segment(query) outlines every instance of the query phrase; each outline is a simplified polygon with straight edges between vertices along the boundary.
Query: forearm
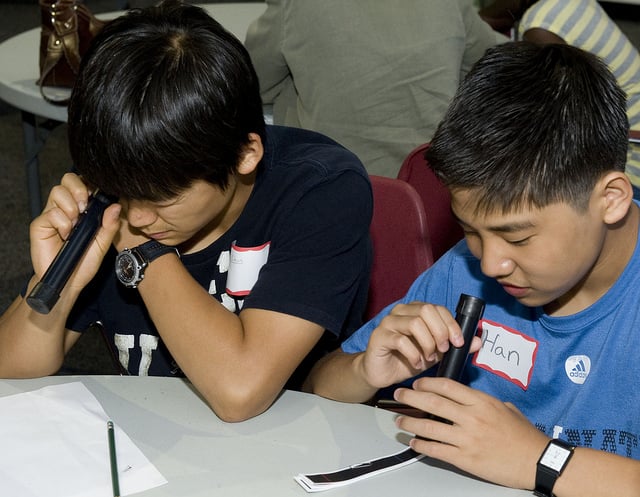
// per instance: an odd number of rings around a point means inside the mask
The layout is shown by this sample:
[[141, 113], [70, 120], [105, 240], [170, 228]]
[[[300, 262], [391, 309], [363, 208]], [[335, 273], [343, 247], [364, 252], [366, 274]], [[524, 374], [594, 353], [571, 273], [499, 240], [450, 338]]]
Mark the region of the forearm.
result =
[[[66, 319], [71, 307], [77, 296], [64, 291], [58, 302], [49, 314], [41, 314], [33, 310], [27, 303], [25, 298], [18, 296], [0, 319], [0, 377], [8, 378], [35, 377], [44, 376], [56, 373], [62, 364], [66, 350], [70, 349], [72, 342], [66, 343], [67, 337], [65, 327]], [[30, 282], [27, 294], [36, 283], [35, 278]]]
[[344, 402], [362, 403], [370, 400], [376, 393], [378, 389], [372, 386], [366, 382], [361, 372], [364, 353], [354, 354], [348, 354], [338, 349], [320, 360], [313, 368], [304, 384], [304, 390], [328, 398]]
[[[18, 297], [0, 319], [0, 377], [33, 377], [56, 373], [62, 364], [66, 352], [73, 346], [80, 334], [66, 329], [66, 321], [81, 292], [96, 273], [120, 225], [119, 217], [121, 206], [116, 203], [107, 207], [102, 218], [102, 226], [98, 229], [94, 239], [83, 253], [63, 287], [55, 304], [47, 314], [42, 314], [32, 309], [23, 297]], [[53, 188], [42, 214], [32, 221], [30, 228], [31, 257], [34, 273], [26, 291], [27, 296], [48, 269], [70, 235], [87, 203], [89, 192], [81, 178], [72, 173], [67, 173], [57, 187]]]
[[175, 256], [167, 255], [157, 259], [146, 270], [144, 279], [137, 288], [163, 341], [182, 370], [216, 412], [235, 389], [230, 387], [237, 383], [242, 385], [245, 371], [237, 366], [244, 363], [251, 364], [244, 355], [244, 335], [242, 325], [238, 316], [227, 310], [208, 294], [187, 272]]
[[640, 461], [635, 460], [593, 449], [577, 448], [571, 460], [563, 473], [556, 482], [553, 491], [557, 497], [599, 497], [605, 495], [614, 495], [618, 497], [638, 497], [640, 493]]
[[155, 260], [149, 267], [138, 289], [163, 341], [182, 370], [207, 401], [218, 416], [227, 421], [240, 421], [261, 413], [271, 405], [296, 367], [321, 336], [322, 329], [301, 319], [273, 312], [252, 309], [244, 310], [240, 316], [229, 311], [213, 298], [193, 279], [175, 256], [167, 255]]

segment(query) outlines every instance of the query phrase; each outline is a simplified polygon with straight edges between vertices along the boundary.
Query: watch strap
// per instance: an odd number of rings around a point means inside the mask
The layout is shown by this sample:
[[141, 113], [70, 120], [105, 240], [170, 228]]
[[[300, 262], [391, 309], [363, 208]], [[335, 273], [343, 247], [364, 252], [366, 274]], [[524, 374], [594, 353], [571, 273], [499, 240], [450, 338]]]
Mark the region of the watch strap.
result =
[[[533, 494], [538, 497], [554, 497], [553, 488], [557, 480], [572, 457], [575, 446], [572, 445], [560, 439], [551, 439], [545, 448], [537, 464], [536, 470], [535, 487]], [[556, 470], [543, 464], [542, 461], [546, 453], [553, 445], [559, 446], [569, 451], [569, 453], [564, 462], [559, 470]]]
[[535, 488], [533, 494], [537, 497], [553, 497], [552, 490], [559, 475], [556, 471], [539, 464], [538, 463], [536, 470]]
[[151, 240], [136, 247], [131, 250], [136, 252], [145, 263], [148, 264], [157, 258], [168, 253], [175, 253], [179, 258], [179, 253], [176, 247], [165, 245], [155, 240]]

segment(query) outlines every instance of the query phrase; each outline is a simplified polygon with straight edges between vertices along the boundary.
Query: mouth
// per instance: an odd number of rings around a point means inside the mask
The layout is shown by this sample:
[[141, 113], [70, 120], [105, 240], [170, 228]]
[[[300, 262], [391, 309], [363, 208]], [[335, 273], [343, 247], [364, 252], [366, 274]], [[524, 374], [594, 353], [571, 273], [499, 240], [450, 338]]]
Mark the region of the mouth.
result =
[[525, 287], [522, 287], [506, 283], [500, 283], [505, 291], [507, 293], [512, 296], [516, 298], [521, 298], [526, 296], [529, 292], [529, 288]]
[[163, 231], [165, 232], [159, 232], [148, 234], [146, 235], [150, 238], [158, 241], [161, 240], [165, 239], [169, 237], [169, 232], [167, 231]]

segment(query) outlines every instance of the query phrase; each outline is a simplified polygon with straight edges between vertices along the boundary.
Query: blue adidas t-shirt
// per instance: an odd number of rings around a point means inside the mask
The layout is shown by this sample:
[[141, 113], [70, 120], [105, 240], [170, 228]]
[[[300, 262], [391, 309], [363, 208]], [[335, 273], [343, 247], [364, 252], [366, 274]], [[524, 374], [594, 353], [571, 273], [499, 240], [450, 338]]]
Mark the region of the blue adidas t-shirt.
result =
[[[477, 296], [487, 301], [481, 324], [482, 349], [467, 362], [463, 382], [517, 406], [535, 426], [549, 436], [558, 437], [580, 446], [589, 447], [640, 460], [640, 389], [636, 383], [640, 378], [640, 244], [636, 244], [633, 256], [619, 279], [605, 295], [587, 309], [571, 316], [553, 317], [544, 313], [543, 309], [526, 307], [505, 292], [499, 284], [481, 273], [479, 261], [471, 254], [463, 240], [416, 280], [402, 302], [421, 301], [444, 305], [453, 313], [461, 293]], [[342, 344], [344, 352], [352, 353], [365, 350], [371, 333], [380, 321], [390, 310], [390, 305]]]

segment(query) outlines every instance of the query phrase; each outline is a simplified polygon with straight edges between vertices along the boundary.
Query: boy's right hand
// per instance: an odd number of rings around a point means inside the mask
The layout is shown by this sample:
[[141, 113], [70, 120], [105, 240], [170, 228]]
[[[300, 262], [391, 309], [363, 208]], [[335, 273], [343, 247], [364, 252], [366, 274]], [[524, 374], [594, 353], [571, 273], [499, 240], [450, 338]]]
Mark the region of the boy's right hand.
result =
[[[384, 317], [371, 336], [366, 351], [361, 357], [361, 373], [366, 382], [376, 388], [383, 388], [415, 376], [436, 364], [451, 345], [458, 347], [463, 346], [463, 339], [460, 327], [454, 317], [446, 307], [425, 303], [415, 302], [413, 303], [396, 305], [388, 315]], [[469, 352], [476, 352], [480, 347], [480, 339], [476, 337]]]
[[[40, 215], [31, 222], [30, 229], [31, 258], [36, 278], [41, 279], [77, 223], [81, 214], [87, 207], [91, 191], [78, 175], [68, 172], [62, 179], [61, 184], [56, 186], [51, 190], [45, 207]], [[120, 225], [119, 217], [121, 206], [116, 203], [106, 208], [102, 221], [102, 226], [98, 231], [95, 239], [89, 246], [82, 260], [68, 281], [67, 286], [82, 289], [93, 277], [97, 271]]]

